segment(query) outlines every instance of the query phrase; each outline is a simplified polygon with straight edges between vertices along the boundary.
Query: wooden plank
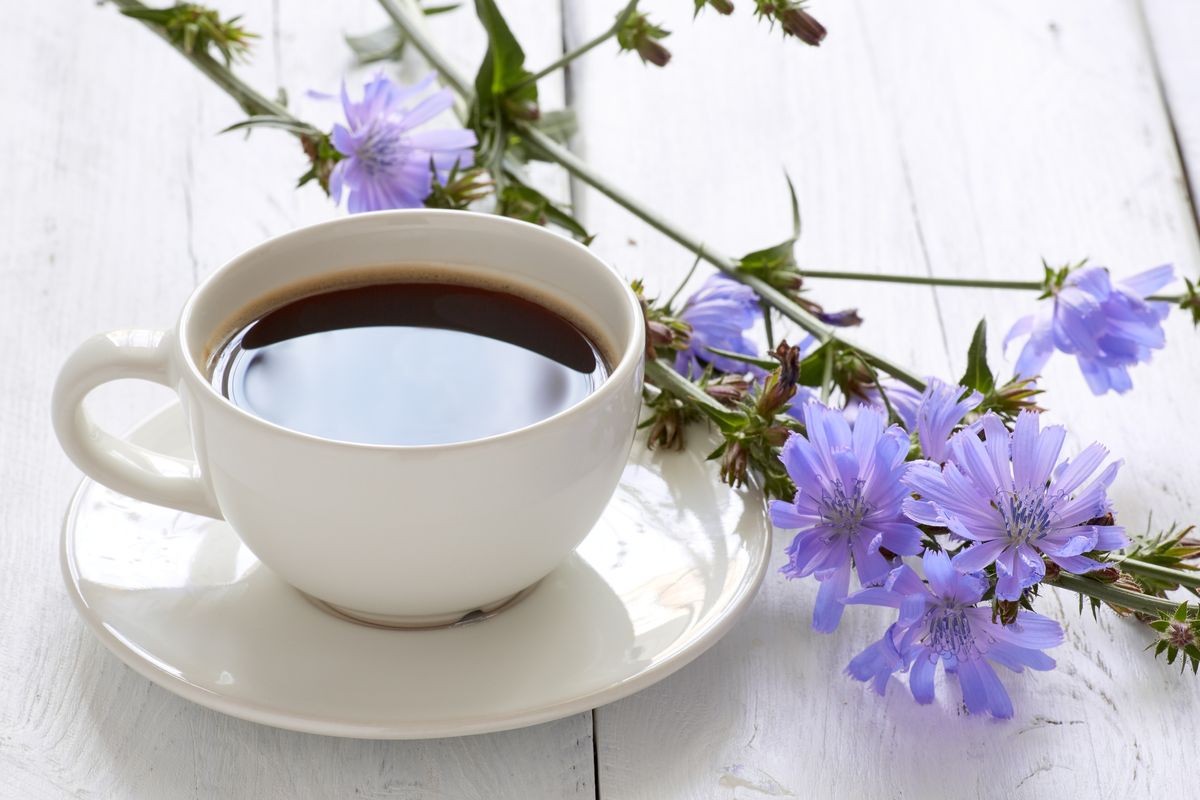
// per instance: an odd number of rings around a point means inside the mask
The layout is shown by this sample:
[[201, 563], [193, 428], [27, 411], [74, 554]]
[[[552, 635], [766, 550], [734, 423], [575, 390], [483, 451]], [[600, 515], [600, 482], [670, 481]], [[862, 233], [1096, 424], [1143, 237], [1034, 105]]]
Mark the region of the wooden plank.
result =
[[[7, 576], [0, 584], [0, 672], [0, 796], [28, 798], [321, 797], [510, 798], [594, 796], [590, 714], [512, 733], [428, 742], [369, 742], [300, 735], [246, 723], [191, 705], [137, 676], [112, 657], [83, 629], [62, 590], [56, 544], [63, 508], [80, 475], [62, 455], [47, 424], [50, 387], [59, 361], [87, 334], [122, 326], [166, 326], [198, 279], [245, 247], [284, 230], [339, 214], [315, 188], [291, 191], [305, 160], [283, 135], [263, 130], [249, 138], [215, 133], [241, 116], [236, 107], [168, 48], [113, 9], [27, 4], [9, 14], [0, 68], [19, 79], [0, 86], [0, 98], [15, 116], [0, 129], [0, 142], [10, 155], [0, 226], [6, 246], [0, 249], [3, 374], [0, 378], [0, 485], [0, 560]], [[340, 33], [368, 31], [384, 22], [374, 4], [286, 4], [259, 0], [222, 3], [226, 11], [246, 11], [246, 25], [265, 34], [246, 76], [270, 94], [282, 76], [296, 108], [319, 112], [303, 91], [333, 88], [350, 61]], [[502, 4], [537, 60], [553, 58], [560, 46], [559, 16], [533, 0], [514, 0]], [[167, 399], [160, 392], [122, 384], [97, 393], [97, 413], [117, 428], [124, 428]], [[482, 39], [468, 11], [437, 24], [470, 63], [478, 57]]]
[[[797, 180], [808, 225], [798, 254], [813, 267], [1037, 279], [1042, 255], [1054, 263], [1090, 255], [1121, 275], [1171, 259], [1194, 275], [1198, 245], [1136, 7], [1126, 3], [888, 3], [880, 1], [812, 6], [831, 34], [818, 52], [770, 37], [740, 8], [732, 20], [705, 13], [692, 25], [686, 8], [655, 7], [671, 31], [672, 64], [660, 73], [600, 50], [572, 69], [571, 92], [584, 124], [579, 146], [595, 166], [723, 248], [742, 251], [781, 238], [785, 216], [778, 173], [785, 164]], [[1146, 796], [1188, 779], [1186, 729], [1200, 702], [1200, 685], [1144, 655], [1147, 631], [1107, 614], [1097, 623], [1076, 613], [1073, 595], [1049, 591], [1043, 609], [1064, 621], [1068, 638], [1054, 673], [1005, 677], [1018, 713], [1008, 724], [961, 716], [957, 688], [940, 685], [937, 706], [917, 707], [898, 684], [883, 701], [841, 674], [847, 660], [882, 632], [889, 615], [875, 610], [852, 609], [836, 637], [821, 637], [808, 628], [815, 586], [771, 575], [746, 618], [713, 651], [659, 686], [596, 712], [600, 792], [605, 799], [998, 795], [1009, 797]], [[1197, 482], [1199, 464], [1172, 444], [1194, 431], [1195, 335], [1181, 316], [1168, 323], [1169, 349], [1135, 372], [1136, 391], [1124, 397], [1091, 398], [1072, 363], [1055, 358], [1045, 377], [1053, 417], [1071, 425], [1070, 449], [1103, 439], [1127, 464], [1112, 494], [1125, 522], [1137, 530], [1151, 511], [1157, 523], [1194, 519], [1200, 509], [1185, 488]], [[957, 377], [974, 322], [988, 315], [995, 347], [1007, 326], [1032, 307], [1032, 296], [957, 290], [922, 290], [821, 282], [816, 296], [859, 304], [868, 321], [858, 337], [930, 372]], [[686, 266], [689, 256], [638, 226], [607, 200], [584, 192], [585, 223], [602, 234], [595, 245], [629, 272], [669, 287]], [[568, 47], [603, 27], [620, 3], [572, 2], [568, 7]]]
[[[1200, 86], [1196, 79], [1200, 72], [1200, 51], [1195, 46], [1195, 37], [1200, 28], [1200, 6], [1168, 0], [1141, 0], [1147, 35], [1154, 53], [1158, 76], [1187, 178], [1186, 184], [1195, 213], [1197, 204], [1196, 193], [1200, 184]], [[1200, 213], [1195, 216], [1200, 222]]]

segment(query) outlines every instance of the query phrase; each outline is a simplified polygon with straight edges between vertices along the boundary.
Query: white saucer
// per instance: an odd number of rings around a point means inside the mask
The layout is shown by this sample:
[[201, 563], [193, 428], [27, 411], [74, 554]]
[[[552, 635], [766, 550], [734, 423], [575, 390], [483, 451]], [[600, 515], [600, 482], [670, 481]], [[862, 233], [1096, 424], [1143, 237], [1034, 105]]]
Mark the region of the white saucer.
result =
[[[770, 552], [770, 528], [758, 491], [734, 491], [716, 481], [717, 464], [703, 460], [711, 444], [697, 429], [689, 452], [652, 454], [638, 441], [618, 489], [600, 522], [572, 557], [518, 602], [487, 619], [450, 628], [418, 631], [384, 630], [347, 621], [319, 608], [260, 564], [227, 524], [133, 500], [86, 479], [73, 498], [63, 529], [62, 562], [68, 589], [82, 616], [104, 644], [133, 669], [172, 692], [209, 708], [264, 724], [313, 733], [368, 738], [427, 738], [497, 731], [553, 720], [622, 698], [672, 674], [712, 645], [728, 630], [760, 586]], [[183, 456], [190, 452], [180, 409], [175, 405], [146, 420], [130, 437], [148, 447]]]

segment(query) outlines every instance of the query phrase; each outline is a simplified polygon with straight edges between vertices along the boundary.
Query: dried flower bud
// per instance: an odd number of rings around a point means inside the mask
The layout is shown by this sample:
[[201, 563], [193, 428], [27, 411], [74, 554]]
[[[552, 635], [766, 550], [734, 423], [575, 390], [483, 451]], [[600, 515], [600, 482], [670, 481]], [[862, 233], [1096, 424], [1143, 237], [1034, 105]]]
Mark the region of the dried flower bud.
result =
[[707, 383], [704, 387], [705, 393], [727, 406], [734, 407], [742, 401], [753, 384], [743, 376], [732, 374], [724, 374], [714, 381]]
[[1018, 601], [1001, 600], [997, 600], [993, 602], [992, 615], [993, 622], [998, 621], [1002, 625], [1010, 625], [1016, 622], [1020, 611], [1020, 605]]
[[771, 419], [784, 408], [795, 394], [800, 368], [800, 348], [788, 345], [785, 340], [770, 355], [780, 362], [780, 366], [766, 378], [756, 405], [757, 412], [766, 419]]
[[684, 430], [686, 426], [686, 421], [681, 411], [674, 409], [658, 409], [648, 432], [647, 446], [651, 449], [681, 450], [684, 445]]
[[778, 13], [778, 17], [786, 34], [793, 36], [812, 46], [819, 46], [825, 37], [827, 32], [823, 25], [801, 8], [797, 7], [792, 7]]
[[734, 440], [728, 443], [722, 458], [720, 473], [721, 480], [731, 486], [738, 487], [743, 486], [748, 479], [749, 454], [740, 441]]
[[[788, 428], [776, 425], [768, 427], [763, 433], [763, 439], [770, 447], [780, 447], [785, 443], [791, 432]], [[880, 551], [882, 554], [883, 550], [881, 547]]]
[[859, 315], [857, 309], [845, 309], [837, 312], [821, 312], [817, 314], [818, 318], [827, 324], [838, 327], [849, 327], [861, 325], [863, 321]]
[[804, 10], [801, 3], [796, 0], [756, 0], [756, 15], [780, 23], [785, 34], [799, 39], [809, 45], [818, 46], [826, 36], [827, 32], [823, 25]]
[[696, 8], [697, 12], [706, 5], [712, 8], [719, 13], [723, 15], [730, 15], [734, 10], [734, 4], [729, 0], [696, 0]]
[[1055, 582], [1063, 570], [1058, 565], [1048, 559], [1044, 559], [1045, 563], [1045, 571], [1044, 580], [1049, 583]]
[[636, 51], [644, 63], [648, 62], [660, 67], [665, 66], [671, 58], [670, 52], [658, 41], [668, 36], [669, 32], [659, 26], [650, 23], [645, 14], [636, 12], [623, 19], [617, 33], [617, 40], [621, 49], [627, 51]]
[[863, 321], [856, 309], [846, 309], [836, 312], [826, 312], [821, 305], [797, 294], [793, 293], [792, 297], [799, 305], [827, 324], [839, 327], [850, 327], [860, 325]]
[[1119, 568], [1115, 566], [1108, 566], [1095, 570], [1087, 574], [1092, 578], [1103, 583], [1115, 583], [1121, 578], [1123, 574]]

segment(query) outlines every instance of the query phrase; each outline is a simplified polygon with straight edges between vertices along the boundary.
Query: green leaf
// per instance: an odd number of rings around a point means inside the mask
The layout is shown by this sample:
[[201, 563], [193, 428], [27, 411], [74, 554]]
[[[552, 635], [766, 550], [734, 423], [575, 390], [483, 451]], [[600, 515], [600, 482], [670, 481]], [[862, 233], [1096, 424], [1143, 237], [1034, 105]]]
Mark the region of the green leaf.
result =
[[831, 340], [823, 344], [807, 356], [801, 361], [798, 382], [801, 385], [813, 387], [821, 387], [825, 377], [827, 359], [835, 355], [836, 342]]
[[223, 129], [218, 133], [226, 133], [238, 130], [246, 130], [258, 127], [265, 127], [281, 129], [300, 136], [319, 135], [318, 131], [310, 125], [298, 122], [292, 118], [269, 115], [256, 115], [233, 124]]
[[1188, 609], [1188, 604], [1184, 602], [1179, 605], [1174, 614], [1174, 619], [1177, 621], [1184, 621], [1187, 619]]
[[500, 193], [498, 210], [502, 215], [541, 225], [549, 223], [565, 229], [585, 244], [589, 244], [594, 237], [569, 213], [537, 190], [525, 184], [511, 172], [506, 174], [506, 183]]
[[359, 35], [345, 35], [344, 39], [346, 43], [354, 53], [357, 63], [363, 65], [386, 60], [399, 60], [402, 56], [406, 40], [402, 32], [394, 25], [389, 25], [375, 31]]
[[785, 177], [788, 188], [792, 214], [792, 236], [776, 245], [748, 253], [739, 260], [739, 268], [743, 271], [758, 276], [780, 288], [779, 282], [790, 283], [793, 278], [798, 279], [799, 273], [794, 251], [801, 232], [801, 221], [798, 201], [792, 181], [785, 171]]
[[968, 350], [966, 371], [960, 380], [960, 384], [968, 389], [975, 389], [986, 395], [994, 389], [995, 384], [994, 377], [987, 362], [986, 319], [981, 319], [975, 330], [971, 343]]
[[706, 460], [715, 460], [721, 457], [725, 452], [729, 444], [728, 440], [724, 440], [719, 446], [706, 456]]
[[476, 78], [476, 100], [483, 117], [490, 117], [498, 110], [503, 110], [509, 115], [530, 117], [531, 109], [536, 109], [537, 97], [536, 83], [521, 84], [533, 75], [525, 67], [525, 53], [515, 38], [493, 0], [475, 0], [476, 12], [488, 36], [488, 48]]

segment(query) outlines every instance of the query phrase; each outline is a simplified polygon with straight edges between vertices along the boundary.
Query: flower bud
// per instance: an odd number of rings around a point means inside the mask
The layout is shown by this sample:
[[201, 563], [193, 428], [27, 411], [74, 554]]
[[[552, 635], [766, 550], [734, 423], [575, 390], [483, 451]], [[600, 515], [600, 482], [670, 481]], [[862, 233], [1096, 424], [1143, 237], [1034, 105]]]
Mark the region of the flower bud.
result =
[[1020, 605], [1018, 601], [1002, 600], [996, 600], [993, 604], [992, 615], [993, 621], [997, 621], [1002, 625], [1010, 625], [1016, 622], [1020, 611]]
[[748, 392], [752, 384], [744, 376], [732, 374], [725, 374], [718, 379], [708, 383], [704, 386], [705, 393], [727, 406], [733, 407], [740, 403]]
[[728, 443], [722, 458], [720, 473], [721, 480], [730, 486], [739, 487], [745, 484], [748, 479], [749, 454], [738, 439]]
[[846, 309], [836, 312], [828, 312], [822, 311], [817, 314], [818, 318], [827, 324], [838, 327], [849, 327], [861, 325], [863, 320], [859, 315], [856, 309]]
[[801, 8], [797, 7], [790, 7], [777, 12], [777, 17], [781, 23], [785, 34], [791, 35], [812, 46], [819, 46], [827, 33], [823, 25]]
[[[791, 432], [788, 428], [781, 426], [769, 426], [763, 433], [763, 439], [770, 447], [780, 447], [785, 443]], [[880, 548], [880, 552], [883, 553], [883, 548]]]
[[1168, 624], [1167, 630], [1163, 632], [1162, 639], [1166, 641], [1173, 647], [1178, 649], [1182, 649], [1196, 644], [1196, 634], [1192, 627], [1186, 621], [1176, 620], [1172, 619]]
[[730, 15], [734, 10], [734, 4], [728, 0], [703, 0], [704, 4], [709, 6], [722, 15]]
[[800, 348], [788, 345], [784, 340], [770, 355], [780, 362], [780, 366], [766, 378], [755, 408], [764, 418], [770, 419], [784, 408], [795, 394], [800, 368]]
[[648, 432], [647, 445], [649, 449], [681, 450], [684, 444], [683, 432], [685, 427], [685, 421], [678, 410], [663, 409], [658, 411]]
[[650, 23], [645, 14], [633, 13], [622, 20], [620, 27], [617, 32], [617, 40], [621, 50], [636, 51], [644, 63], [651, 63], [661, 67], [666, 65], [671, 57], [670, 52], [658, 41], [668, 36], [669, 32], [659, 26]]
[[1100, 582], [1109, 584], [1116, 583], [1122, 576], [1121, 570], [1115, 566], [1105, 566], [1105, 567], [1091, 571], [1088, 576]]

